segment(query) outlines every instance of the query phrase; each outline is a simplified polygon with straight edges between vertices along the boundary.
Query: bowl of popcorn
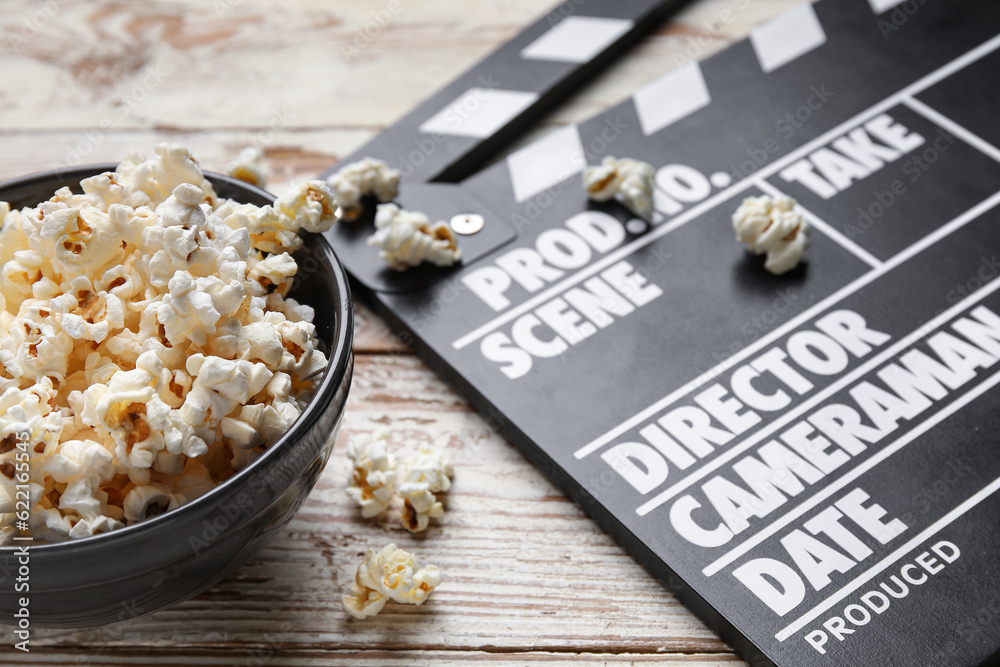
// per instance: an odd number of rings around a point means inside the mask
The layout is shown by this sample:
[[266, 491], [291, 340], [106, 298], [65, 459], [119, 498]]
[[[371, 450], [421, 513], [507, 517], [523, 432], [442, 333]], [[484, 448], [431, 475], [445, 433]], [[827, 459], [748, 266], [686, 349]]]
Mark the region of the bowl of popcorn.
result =
[[30, 626], [75, 627], [120, 621], [183, 601], [213, 585], [249, 559], [292, 517], [315, 483], [332, 450], [352, 378], [352, 308], [346, 274], [320, 233], [334, 223], [336, 204], [324, 181], [308, 181], [277, 197], [234, 178], [203, 172], [186, 148], [162, 144], [149, 159], [134, 154], [119, 163], [50, 172], [0, 184], [0, 579], [0, 601], [4, 622]]

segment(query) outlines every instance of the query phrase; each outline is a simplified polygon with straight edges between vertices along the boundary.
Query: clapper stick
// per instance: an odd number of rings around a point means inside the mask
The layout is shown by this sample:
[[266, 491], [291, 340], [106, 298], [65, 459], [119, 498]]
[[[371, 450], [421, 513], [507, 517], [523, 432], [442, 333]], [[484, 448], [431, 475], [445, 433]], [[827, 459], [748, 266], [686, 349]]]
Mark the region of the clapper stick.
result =
[[391, 167], [400, 169], [406, 183], [462, 181], [546, 112], [562, 103], [574, 90], [596, 77], [597, 73], [661, 23], [668, 14], [688, 0], [567, 0], [408, 113], [343, 161], [347, 163], [368, 156], [384, 160]]

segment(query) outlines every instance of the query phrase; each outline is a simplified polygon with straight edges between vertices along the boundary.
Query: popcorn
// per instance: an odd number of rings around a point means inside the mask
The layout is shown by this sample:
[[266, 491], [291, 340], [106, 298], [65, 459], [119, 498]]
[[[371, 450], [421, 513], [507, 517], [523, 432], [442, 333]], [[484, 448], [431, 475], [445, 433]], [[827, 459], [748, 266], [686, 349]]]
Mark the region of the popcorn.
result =
[[348, 454], [353, 464], [353, 474], [347, 494], [361, 506], [362, 517], [369, 518], [385, 512], [391, 502], [396, 482], [395, 463], [394, 457], [388, 453], [386, 447], [389, 432], [384, 431], [369, 437], [356, 438], [349, 443]]
[[245, 293], [242, 285], [236, 280], [225, 283], [215, 276], [194, 279], [187, 271], [177, 271], [168, 283], [168, 292], [163, 298], [156, 312], [157, 320], [164, 326], [165, 336], [171, 345], [178, 345], [188, 340], [200, 346], [206, 345], [209, 336], [216, 333], [215, 325], [223, 315], [233, 315], [242, 304]]
[[237, 348], [240, 359], [249, 360], [258, 360], [264, 363], [269, 367], [276, 367], [284, 365], [285, 354], [291, 354], [285, 350], [281, 334], [272, 323], [264, 321], [257, 321], [241, 327], [237, 336]]
[[10, 544], [17, 533], [15, 526], [16, 514], [15, 485], [13, 479], [7, 478], [6, 475], [0, 475], [0, 544]]
[[341, 208], [341, 218], [350, 220], [357, 217], [362, 210], [361, 197], [372, 194], [378, 202], [389, 202], [397, 196], [400, 175], [398, 171], [390, 169], [382, 161], [367, 157], [360, 161], [348, 164], [329, 179], [336, 201]]
[[19, 211], [11, 211], [9, 203], [0, 201], [0, 267], [13, 259], [15, 252], [28, 249], [28, 240], [22, 232], [22, 219]]
[[61, 324], [64, 332], [70, 337], [78, 340], [84, 339], [100, 343], [108, 336], [109, 330], [109, 324], [106, 320], [96, 323], [90, 323], [86, 321], [78, 315], [69, 313], [62, 317]]
[[298, 268], [296, 262], [286, 253], [273, 254], [257, 263], [253, 267], [248, 273], [247, 279], [260, 283], [267, 292], [275, 288], [291, 287], [291, 278], [296, 275]]
[[30, 530], [35, 540], [58, 541], [112, 531], [191, 502], [254, 461], [295, 423], [304, 407], [311, 375], [326, 368], [327, 358], [318, 348], [312, 309], [286, 297], [299, 267], [288, 252], [300, 246], [299, 230], [321, 231], [333, 223], [333, 195], [322, 181], [309, 181], [265, 208], [219, 199], [189, 151], [162, 143], [151, 160], [132, 154], [115, 170], [83, 180], [83, 195], [64, 187], [36, 207], [13, 211], [0, 201], [0, 473], [0, 545], [15, 537], [11, 481], [20, 438], [25, 437], [30, 469]]
[[147, 160], [136, 154], [129, 155], [121, 163], [116, 171], [116, 181], [130, 194], [125, 203], [135, 208], [140, 205], [161, 202], [167, 199], [177, 186], [186, 183], [198, 186], [205, 194], [206, 200], [215, 201], [214, 189], [204, 176], [197, 162], [186, 148], [178, 145], [162, 143], [155, 146], [155, 157]]
[[208, 213], [197, 203], [201, 197], [202, 189], [185, 184], [178, 187], [174, 194], [156, 209], [156, 220], [142, 231], [142, 244], [146, 252], [141, 261], [149, 267], [150, 284], [161, 289], [177, 271], [186, 271], [194, 277], [221, 277], [224, 265], [233, 262], [244, 262], [250, 257], [250, 235], [246, 229], [230, 229], [217, 214]]
[[380, 612], [388, 600], [406, 604], [421, 605], [441, 582], [440, 570], [434, 565], [420, 567], [418, 559], [413, 555], [391, 544], [377, 552], [373, 549], [368, 549], [364, 559], [358, 566], [355, 581], [349, 592], [342, 596], [342, 602], [346, 611], [359, 620], [375, 615]]
[[3, 298], [5, 310], [9, 312], [16, 313], [21, 302], [32, 295], [32, 286], [43, 278], [42, 268], [46, 263], [42, 255], [32, 249], [26, 249], [13, 252], [13, 258], [5, 263], [0, 271], [0, 294]]
[[273, 208], [289, 222], [287, 228], [296, 230], [303, 229], [310, 232], [319, 233], [328, 230], [336, 219], [334, 215], [335, 211], [333, 195], [330, 191], [326, 182], [318, 180], [311, 180], [293, 187], [287, 192], [276, 199]]
[[423, 532], [428, 526], [430, 518], [440, 518], [443, 514], [443, 506], [433, 494], [449, 490], [454, 473], [452, 464], [445, 453], [422, 443], [417, 454], [406, 462], [402, 483], [399, 488], [399, 494], [404, 500], [404, 507], [402, 513], [402, 523], [410, 532]]
[[359, 620], [376, 615], [383, 609], [388, 599], [384, 594], [375, 589], [362, 585], [360, 581], [364, 564], [360, 564], [358, 568], [356, 579], [349, 592], [342, 595], [342, 603], [346, 611]]
[[215, 214], [223, 219], [224, 224], [234, 230], [246, 230], [249, 236], [250, 244], [255, 248], [265, 252], [272, 253], [297, 250], [302, 244], [301, 238], [297, 235], [297, 228], [289, 227], [295, 223], [270, 206], [258, 207], [247, 204], [238, 204], [227, 200], [219, 207], [215, 209]]
[[457, 246], [455, 237], [449, 225], [444, 222], [438, 222], [432, 225], [427, 217], [420, 213], [403, 210], [394, 204], [380, 204], [375, 217], [376, 233], [367, 240], [368, 245], [380, 248], [380, 257], [386, 261], [389, 267], [395, 270], [403, 270], [427, 262], [440, 266], [450, 266], [461, 260], [461, 251]]
[[194, 500], [215, 488], [215, 483], [208, 468], [198, 460], [188, 458], [181, 473], [175, 478], [173, 495], [181, 505]]
[[733, 226], [736, 231], [738, 241], [745, 242], [751, 251], [758, 255], [766, 253], [765, 269], [775, 275], [783, 274], [797, 266], [808, 246], [810, 228], [799, 211], [795, 210], [796, 201], [788, 197], [771, 198], [765, 195], [758, 197], [750, 197], [745, 199], [732, 217]]
[[[25, 216], [22, 229], [27, 236], [30, 248], [51, 261], [54, 274], [63, 276], [92, 275], [102, 269], [121, 262], [124, 256], [119, 240], [126, 231], [120, 228], [120, 219], [92, 207], [86, 208], [71, 207], [62, 201], [47, 201], [38, 210], [39, 216]], [[68, 199], [74, 196], [65, 188], [57, 193], [57, 198], [61, 194]]]
[[65, 540], [72, 531], [73, 523], [72, 519], [54, 507], [33, 509], [30, 516], [30, 531], [33, 538], [51, 542]]
[[130, 201], [135, 207], [148, 202], [148, 196], [144, 193], [133, 193], [119, 182], [119, 174], [111, 171], [81, 180], [81, 186], [91, 206], [106, 211], [113, 205], [125, 204]]
[[69, 483], [79, 478], [90, 477], [104, 478], [112, 475], [114, 468], [112, 455], [99, 443], [88, 440], [71, 440], [63, 443], [58, 451], [45, 458], [41, 465], [43, 473], [59, 483]]
[[291, 322], [284, 320], [276, 323], [274, 327], [281, 337], [283, 348], [285, 352], [278, 367], [282, 370], [291, 371], [298, 379], [303, 380], [326, 367], [325, 356], [315, 350], [308, 342], [315, 337], [315, 326], [308, 322]]
[[[197, 352], [187, 360], [187, 371], [195, 378], [191, 393], [203, 389], [223, 398], [238, 404], [244, 404], [252, 397], [260, 393], [274, 376], [274, 373], [261, 363], [253, 363], [242, 360], [228, 360], [213, 356], [207, 357]], [[220, 418], [231, 410], [225, 410], [211, 416]]]
[[180, 226], [188, 229], [200, 227], [205, 224], [207, 218], [205, 211], [201, 209], [200, 205], [204, 198], [204, 192], [196, 186], [186, 183], [182, 183], [175, 188], [170, 196], [156, 208], [161, 217], [163, 226], [167, 227]]
[[270, 405], [263, 405], [243, 406], [238, 419], [245, 422], [256, 431], [258, 437], [265, 443], [273, 443], [285, 433], [299, 416], [300, 412], [297, 406], [290, 402], [275, 401]]
[[333, 195], [324, 181], [312, 180], [295, 186], [276, 200], [273, 205], [261, 207], [229, 201], [222, 202], [213, 212], [230, 228], [236, 230], [247, 230], [252, 245], [262, 251], [272, 253], [297, 250], [303, 241], [297, 235], [300, 230], [316, 233], [327, 231], [336, 220]]
[[70, 538], [75, 539], [86, 537], [101, 533], [109, 532], [116, 529], [124, 527], [124, 524], [113, 518], [106, 516], [99, 516], [89, 519], [82, 519], [73, 525], [68, 534]]
[[55, 394], [46, 383], [37, 383], [26, 389], [8, 387], [0, 396], [0, 450], [7, 450], [0, 453], [0, 463], [14, 463], [14, 445], [19, 437], [24, 438], [27, 433], [28, 449], [37, 454], [47, 454], [56, 448], [62, 427], [59, 413], [52, 411], [50, 401], [54, 399]]
[[591, 166], [586, 168], [583, 175], [584, 186], [592, 200], [600, 202], [617, 199], [635, 214], [648, 219], [653, 211], [654, 170], [650, 164], [629, 158], [618, 159], [607, 155], [599, 166]]
[[226, 174], [260, 188], [265, 188], [269, 171], [264, 161], [265, 156], [263, 151], [256, 147], [246, 147], [239, 154], [226, 168]]
[[148, 485], [137, 486], [131, 490], [125, 499], [124, 507], [126, 519], [132, 522], [136, 522], [148, 517], [152, 513], [153, 515], [158, 514], [165, 510], [173, 509], [179, 506], [179, 502], [165, 485], [153, 483]]
[[313, 321], [315, 313], [313, 308], [305, 304], [301, 304], [294, 299], [277, 294], [270, 294], [266, 300], [266, 305], [270, 310], [282, 313], [289, 321], [296, 322], [302, 321], [311, 322]]
[[44, 303], [28, 299], [22, 302], [19, 314], [11, 319], [0, 335], [0, 362], [6, 375], [12, 378], [34, 382], [46, 375], [53, 374], [63, 376], [67, 373], [68, 358], [74, 345], [72, 338], [62, 329], [53, 314], [52, 309], [45, 307]]

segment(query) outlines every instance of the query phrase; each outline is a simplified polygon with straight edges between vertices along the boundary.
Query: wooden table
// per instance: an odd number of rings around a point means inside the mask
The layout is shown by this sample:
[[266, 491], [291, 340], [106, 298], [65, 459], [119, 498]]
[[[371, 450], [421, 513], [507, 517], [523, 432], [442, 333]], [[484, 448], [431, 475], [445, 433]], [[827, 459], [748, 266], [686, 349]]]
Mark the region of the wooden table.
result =
[[[12, 649], [8, 638], [0, 646], [3, 663], [121, 665], [465, 665], [490, 660], [519, 665], [561, 665], [581, 660], [610, 665], [641, 663], [709, 665], [742, 664], [723, 643], [588, 519], [401, 343], [370, 310], [357, 307], [357, 367], [339, 446], [314, 492], [294, 520], [256, 559], [214, 589], [172, 609], [96, 629], [36, 632], [29, 656]], [[246, 144], [264, 148], [272, 170], [271, 189], [279, 193], [290, 180], [318, 174], [548, 10], [550, 3], [525, 0], [267, 0], [166, 1], [7, 0], [0, 35], [0, 179], [69, 164], [118, 160], [131, 149], [149, 153], [156, 142], [167, 140], [188, 145], [208, 169], [221, 169]], [[697, 1], [528, 134], [530, 138], [603, 109], [682, 62], [677, 56], [706, 57], [799, 0], [725, 0]], [[423, 441], [447, 448], [456, 463], [456, 482], [447, 497], [447, 514], [422, 536], [409, 535], [394, 517], [363, 521], [344, 492], [349, 472], [342, 445], [350, 436], [385, 426], [392, 428], [392, 447], [402, 456]], [[390, 604], [377, 618], [355, 622], [340, 608], [339, 597], [365, 548], [392, 541], [442, 567], [446, 581], [422, 608]]]

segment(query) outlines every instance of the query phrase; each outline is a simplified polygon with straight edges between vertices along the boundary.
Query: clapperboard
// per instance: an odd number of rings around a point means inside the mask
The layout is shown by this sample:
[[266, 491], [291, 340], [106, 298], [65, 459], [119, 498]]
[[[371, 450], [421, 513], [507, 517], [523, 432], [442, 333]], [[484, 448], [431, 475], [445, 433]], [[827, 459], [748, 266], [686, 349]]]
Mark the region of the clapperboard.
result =
[[[366, 243], [372, 218], [335, 226], [328, 236], [363, 296], [531, 460], [752, 665], [978, 665], [997, 660], [1000, 641], [1000, 282], [1000, 5], [991, 0], [827, 0], [798, 7], [751, 32], [750, 38], [703, 62], [664, 63], [664, 75], [587, 122], [559, 128], [483, 169], [495, 152], [665, 17], [669, 1], [565, 2], [355, 153], [381, 158], [403, 173], [400, 204], [472, 232], [459, 237], [464, 259], [459, 267], [390, 272]], [[776, 278], [735, 239], [729, 217], [747, 195], [794, 196], [814, 232], [804, 263]], [[646, 222], [616, 203], [589, 203], [579, 174], [606, 155], [641, 159], [656, 167], [656, 214]], [[727, 11], [742, 12], [748, 3], [735, 0]]]

